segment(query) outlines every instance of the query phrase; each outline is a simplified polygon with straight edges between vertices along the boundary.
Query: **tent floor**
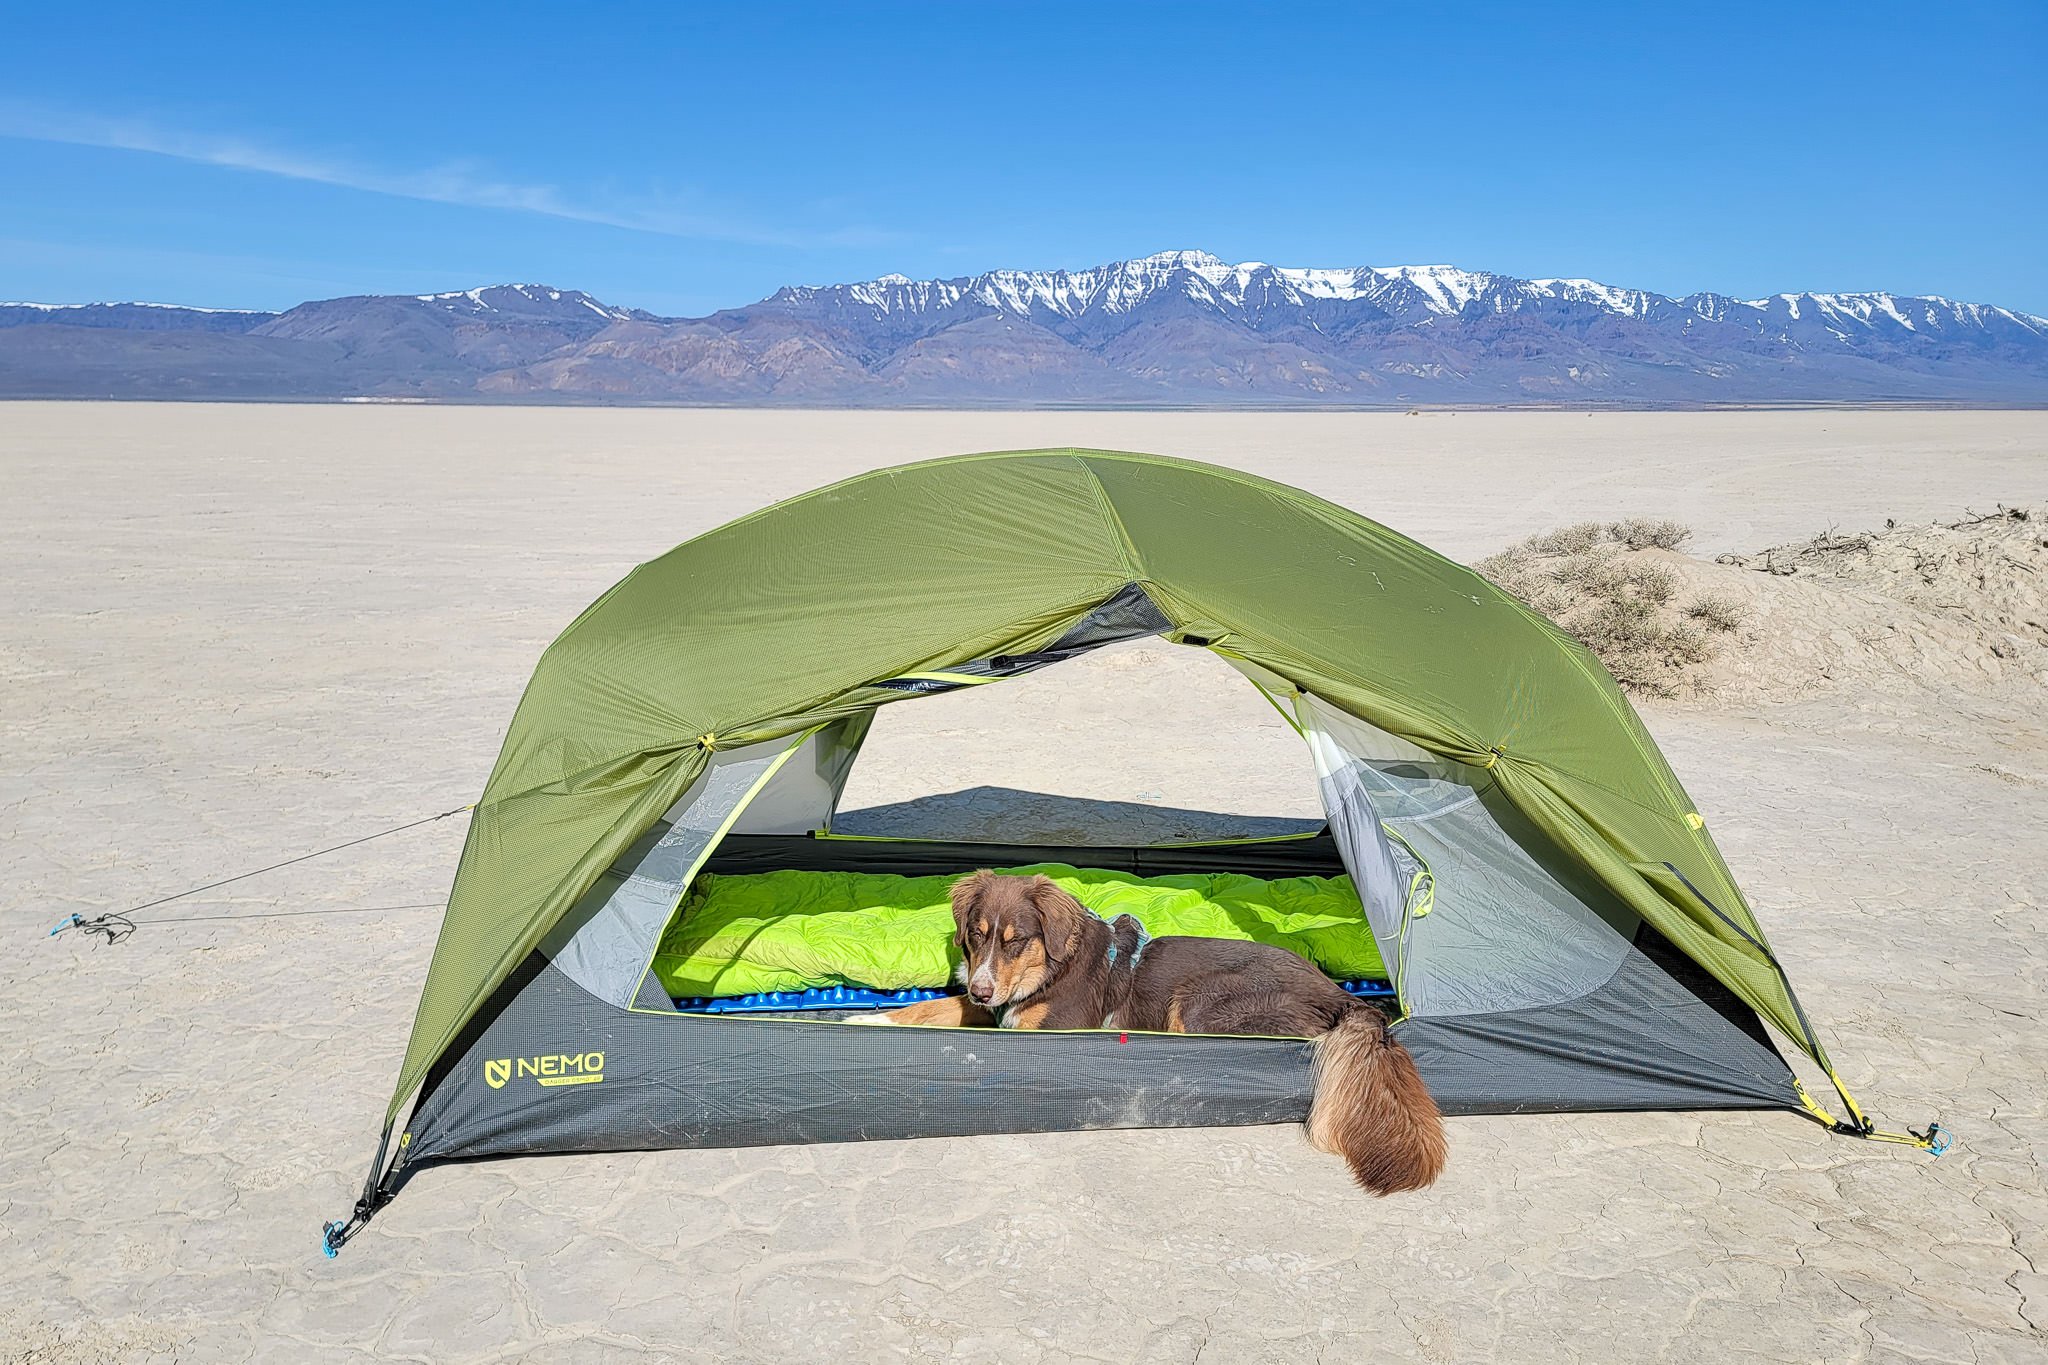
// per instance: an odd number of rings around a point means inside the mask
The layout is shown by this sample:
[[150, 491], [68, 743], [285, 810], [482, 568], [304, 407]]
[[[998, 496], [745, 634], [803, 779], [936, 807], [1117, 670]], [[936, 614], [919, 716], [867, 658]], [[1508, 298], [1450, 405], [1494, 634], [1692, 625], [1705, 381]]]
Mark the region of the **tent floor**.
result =
[[[500, 987], [429, 1074], [386, 1188], [425, 1163], [498, 1154], [774, 1144], [1121, 1127], [1220, 1126], [1298, 1121], [1308, 1112], [1311, 1047], [1301, 1040], [1159, 1034], [835, 1027], [815, 1013], [724, 1016], [679, 1011], [658, 990], [629, 1009], [599, 1000], [538, 951]], [[1791, 1075], [1753, 1012], [1645, 925], [1613, 979], [1591, 994], [1555, 1005], [1485, 1015], [1404, 1019], [1395, 1025], [1444, 1113], [1797, 1107]], [[717, 873], [846, 868], [922, 875], [1052, 860], [1150, 875], [1216, 870], [1271, 877], [1343, 873], [1334, 841], [1325, 834], [1273, 841], [1132, 848], [1087, 848], [779, 836], [729, 836], [706, 865]]]

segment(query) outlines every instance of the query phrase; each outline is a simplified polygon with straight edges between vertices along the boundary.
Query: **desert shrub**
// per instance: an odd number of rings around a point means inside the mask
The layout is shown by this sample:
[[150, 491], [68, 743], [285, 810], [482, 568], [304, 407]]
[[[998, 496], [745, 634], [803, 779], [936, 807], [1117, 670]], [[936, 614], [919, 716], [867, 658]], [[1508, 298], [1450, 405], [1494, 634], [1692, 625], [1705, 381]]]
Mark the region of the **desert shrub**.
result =
[[1506, 586], [1506, 580], [1521, 578], [1533, 564], [1536, 557], [1525, 541], [1511, 546], [1474, 564], [1475, 571], [1499, 585]]
[[1528, 594], [1517, 594], [1528, 606], [1553, 621], [1558, 621], [1580, 603], [1580, 599], [1569, 587], [1547, 578], [1539, 578], [1532, 592]]
[[1668, 566], [1633, 552], [1644, 548], [1674, 548], [1690, 534], [1680, 523], [1638, 519], [1610, 524], [1584, 523], [1530, 537], [1477, 563], [1474, 569], [1584, 643], [1623, 686], [1637, 692], [1663, 696], [1675, 695], [1691, 670], [1708, 661], [1717, 650], [1714, 636], [1733, 630], [1742, 617], [1738, 604], [1704, 596], [1676, 606], [1681, 577]]
[[1676, 576], [1663, 566], [1631, 559], [1609, 548], [1599, 548], [1582, 553], [1562, 555], [1546, 568], [1549, 576], [1560, 584], [1585, 597], [1606, 601], [1630, 600], [1660, 605], [1669, 601], [1678, 586]]
[[1606, 536], [1632, 550], [1657, 549], [1676, 550], [1692, 537], [1692, 532], [1689, 527], [1672, 520], [1655, 520], [1644, 518], [1629, 518], [1606, 525]]
[[1732, 632], [1738, 628], [1746, 615], [1745, 607], [1732, 599], [1709, 596], [1691, 599], [1683, 608], [1684, 615], [1710, 632], [1723, 633]]
[[1610, 655], [1644, 650], [1654, 645], [1659, 638], [1659, 624], [1654, 607], [1638, 600], [1620, 598], [1590, 604], [1574, 621], [1572, 632], [1604, 659]]
[[1578, 593], [1595, 598], [1617, 598], [1626, 592], [1626, 575], [1614, 554], [1590, 550], [1585, 552], [1563, 554], [1552, 559], [1544, 568], [1551, 578]]
[[1695, 665], [1707, 662], [1717, 653], [1717, 647], [1710, 639], [1707, 631], [1689, 623], [1679, 622], [1666, 627], [1662, 643], [1667, 656], [1684, 664]]
[[1703, 663], [1712, 656], [1713, 647], [1705, 631], [1688, 622], [1672, 620], [1653, 603], [1640, 599], [1623, 598], [1598, 603], [1560, 622], [1591, 649], [1620, 683], [1635, 691], [1660, 696], [1674, 695], [1688, 668]]
[[1556, 555], [1583, 554], [1593, 549], [1602, 540], [1603, 530], [1598, 522], [1585, 522], [1532, 536], [1522, 543], [1522, 547], [1535, 554]]
[[1677, 588], [1677, 576], [1662, 565], [1641, 561], [1627, 561], [1623, 567], [1622, 573], [1626, 590], [1639, 600], [1659, 605], [1669, 602]]

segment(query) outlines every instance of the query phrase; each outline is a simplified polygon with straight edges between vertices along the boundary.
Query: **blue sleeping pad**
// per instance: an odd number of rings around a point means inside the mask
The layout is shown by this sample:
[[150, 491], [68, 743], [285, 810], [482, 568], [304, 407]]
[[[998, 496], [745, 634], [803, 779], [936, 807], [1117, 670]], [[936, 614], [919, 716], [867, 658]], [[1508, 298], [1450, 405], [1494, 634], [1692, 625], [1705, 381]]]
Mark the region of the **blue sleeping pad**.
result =
[[[896, 1007], [943, 997], [947, 992], [926, 988], [911, 988], [895, 991], [878, 991], [852, 986], [839, 986], [787, 992], [770, 992], [731, 997], [693, 997], [676, 1000], [677, 1011], [709, 1014], [782, 1013], [821, 1010], [849, 1010]], [[1390, 985], [1381, 981], [1359, 980], [1339, 983], [1343, 990], [1359, 998], [1390, 998], [1394, 993]]]

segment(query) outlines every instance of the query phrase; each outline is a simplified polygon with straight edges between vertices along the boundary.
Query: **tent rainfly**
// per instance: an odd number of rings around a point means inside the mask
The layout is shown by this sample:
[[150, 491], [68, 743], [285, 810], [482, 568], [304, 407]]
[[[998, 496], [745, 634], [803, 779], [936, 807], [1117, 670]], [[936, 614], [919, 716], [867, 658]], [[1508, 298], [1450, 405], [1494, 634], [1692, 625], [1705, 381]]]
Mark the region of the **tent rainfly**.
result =
[[[1089, 1032], [980, 1034], [967, 1050], [950, 1030], [853, 1028], [832, 1020], [681, 1009], [652, 962], [694, 883], [761, 873], [947, 874], [1048, 861], [1151, 878], [1200, 873], [1347, 878], [1405, 1043], [1445, 1113], [1793, 1107], [1854, 1136], [1927, 1139], [1878, 1133], [1847, 1093], [1702, 819], [1627, 700], [1589, 650], [1487, 580], [1389, 529], [1301, 491], [1224, 468], [1135, 454], [1070, 449], [970, 455], [878, 470], [773, 506], [689, 541], [634, 570], [571, 623], [542, 656], [477, 804], [368, 1184], [350, 1219], [327, 1230], [330, 1254], [424, 1165], [497, 1154], [766, 1144], [1082, 1128], [1270, 1123], [1301, 1119], [1309, 1097], [1308, 1044], [1286, 1039]], [[833, 811], [878, 707], [1020, 676], [1114, 642], [1145, 637], [1214, 652], [1267, 694], [1305, 739], [1329, 823], [1304, 838], [1178, 846], [1047, 847], [832, 837]], [[1849, 1113], [1838, 1123], [1799, 1086], [1764, 1024], [1830, 1077]]]

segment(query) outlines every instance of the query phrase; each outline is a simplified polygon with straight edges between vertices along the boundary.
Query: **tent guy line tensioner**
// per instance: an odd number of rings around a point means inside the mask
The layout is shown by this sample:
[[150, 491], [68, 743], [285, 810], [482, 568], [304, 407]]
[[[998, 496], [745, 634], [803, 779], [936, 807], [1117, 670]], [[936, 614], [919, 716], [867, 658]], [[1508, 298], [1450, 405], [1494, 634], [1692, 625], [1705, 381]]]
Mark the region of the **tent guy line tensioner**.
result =
[[[384, 830], [162, 897], [126, 909], [88, 917], [74, 913], [59, 921], [45, 937], [55, 937], [69, 930], [103, 938], [106, 943], [117, 943], [135, 933], [140, 926], [131, 917], [147, 910], [309, 860], [452, 817], [475, 808], [472, 803]], [[380, 910], [431, 908], [427, 905], [392, 907], [339, 907], [331, 910], [288, 912], [293, 914], [364, 913]], [[197, 917], [193, 920], [145, 921], [164, 925], [209, 919], [220, 921], [269, 917], [263, 914]]]

